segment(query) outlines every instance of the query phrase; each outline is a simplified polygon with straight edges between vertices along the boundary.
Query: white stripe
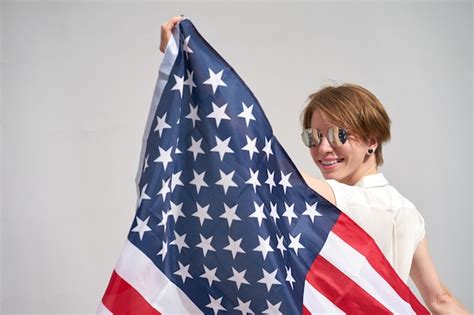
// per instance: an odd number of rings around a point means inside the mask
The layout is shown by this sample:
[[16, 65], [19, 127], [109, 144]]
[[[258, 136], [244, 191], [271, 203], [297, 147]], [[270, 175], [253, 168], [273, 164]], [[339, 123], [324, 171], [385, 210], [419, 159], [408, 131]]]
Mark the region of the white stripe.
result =
[[346, 243], [335, 234], [331, 232], [328, 237], [320, 253], [323, 257], [356, 283], [374, 298], [387, 308], [391, 312], [397, 314], [415, 314], [410, 304], [403, 300], [391, 286], [387, 283], [383, 277], [376, 272], [368, 262], [366, 258], [353, 248]]
[[103, 304], [102, 302], [101, 302], [98, 307], [97, 311], [96, 312], [97, 315], [113, 315], [113, 313], [108, 310]]
[[303, 297], [303, 304], [310, 313], [315, 314], [346, 314], [335, 305], [318, 291], [309, 283], [305, 281]]
[[117, 274], [139, 292], [148, 303], [162, 314], [202, 314], [198, 307], [192, 302], [184, 292], [166, 277], [159, 268], [157, 268], [151, 260], [131, 242], [127, 242], [115, 269]]

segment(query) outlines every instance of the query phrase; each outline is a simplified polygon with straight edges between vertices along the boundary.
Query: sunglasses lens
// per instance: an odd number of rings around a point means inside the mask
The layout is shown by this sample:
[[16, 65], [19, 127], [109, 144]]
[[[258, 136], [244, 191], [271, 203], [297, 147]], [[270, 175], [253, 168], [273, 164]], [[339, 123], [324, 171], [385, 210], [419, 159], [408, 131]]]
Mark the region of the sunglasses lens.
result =
[[304, 131], [303, 129], [302, 135], [301, 133], [303, 143], [308, 147], [312, 148], [311, 147], [313, 146], [312, 135], [312, 130], [310, 129], [305, 129]]

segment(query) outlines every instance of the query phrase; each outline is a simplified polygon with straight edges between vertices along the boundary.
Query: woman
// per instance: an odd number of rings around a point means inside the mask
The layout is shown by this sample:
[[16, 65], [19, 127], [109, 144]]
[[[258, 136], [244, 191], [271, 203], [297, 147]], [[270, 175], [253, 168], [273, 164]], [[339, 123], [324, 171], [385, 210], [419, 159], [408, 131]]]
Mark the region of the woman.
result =
[[[358, 85], [346, 85], [337, 87], [327, 87], [311, 95], [302, 116], [304, 129], [302, 134], [304, 143], [309, 147], [311, 156], [326, 180], [320, 180], [304, 175], [308, 185], [347, 214], [370, 234], [399, 275], [406, 282], [409, 275], [413, 279], [430, 311], [436, 314], [460, 314], [468, 312], [449, 292], [440, 281], [428, 251], [427, 242], [424, 236], [424, 224], [423, 219], [414, 206], [389, 184], [382, 174], [378, 172], [378, 167], [383, 163], [382, 144], [390, 139], [390, 120], [382, 105], [372, 93]], [[171, 36], [171, 29], [183, 18], [177, 15], [161, 26], [161, 40], [160, 49], [163, 53]]]

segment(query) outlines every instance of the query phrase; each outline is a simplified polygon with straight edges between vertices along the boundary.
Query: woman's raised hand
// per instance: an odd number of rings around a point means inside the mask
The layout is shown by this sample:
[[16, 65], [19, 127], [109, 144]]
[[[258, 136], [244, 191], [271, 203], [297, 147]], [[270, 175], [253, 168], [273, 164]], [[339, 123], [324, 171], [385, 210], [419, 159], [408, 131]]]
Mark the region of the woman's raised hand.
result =
[[172, 34], [172, 29], [177, 23], [183, 19], [183, 16], [174, 16], [169, 20], [165, 23], [161, 25], [161, 36], [160, 47], [160, 51], [164, 53], [165, 50], [170, 38], [171, 38]]

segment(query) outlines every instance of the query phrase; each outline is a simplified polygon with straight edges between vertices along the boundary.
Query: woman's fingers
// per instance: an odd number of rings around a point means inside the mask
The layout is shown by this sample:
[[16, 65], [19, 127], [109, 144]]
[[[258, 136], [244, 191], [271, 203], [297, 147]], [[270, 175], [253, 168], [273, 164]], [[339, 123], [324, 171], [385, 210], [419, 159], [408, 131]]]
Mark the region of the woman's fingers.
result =
[[160, 51], [164, 53], [165, 50], [170, 38], [171, 38], [172, 34], [172, 30], [175, 25], [184, 18], [182, 17], [184, 16], [174, 16], [169, 20], [165, 23], [161, 25], [161, 36], [160, 47]]

